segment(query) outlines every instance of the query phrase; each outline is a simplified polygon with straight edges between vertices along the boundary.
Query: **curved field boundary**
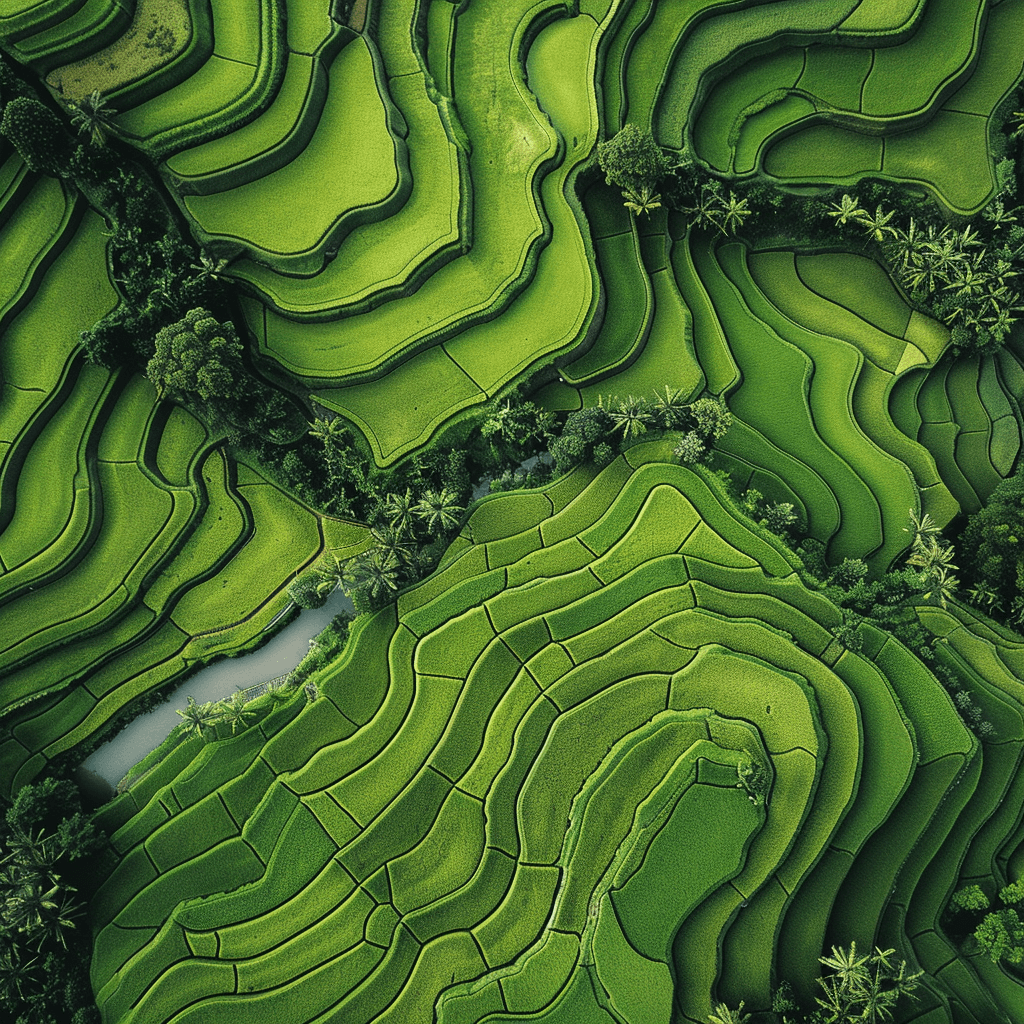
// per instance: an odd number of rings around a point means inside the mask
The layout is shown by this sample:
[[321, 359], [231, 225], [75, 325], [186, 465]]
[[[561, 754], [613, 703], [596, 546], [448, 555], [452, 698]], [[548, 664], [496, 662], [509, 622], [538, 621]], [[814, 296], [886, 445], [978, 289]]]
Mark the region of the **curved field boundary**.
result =
[[212, 6], [212, 18], [194, 20], [192, 27], [196, 42], [196, 54], [202, 54], [203, 63], [197, 67], [191, 50], [154, 75], [158, 76], [163, 89], [115, 117], [117, 132], [155, 160], [185, 146], [228, 132], [233, 125], [252, 119], [268, 106], [280, 86], [287, 58], [282, 12], [276, 0], [260, 0], [257, 10], [240, 0], [220, 0]]
[[[232, 264], [231, 275], [276, 311], [311, 319], [327, 319], [364, 313], [383, 303], [412, 295], [437, 269], [468, 252], [473, 237], [467, 142], [451, 102], [433, 92], [426, 75], [408, 74], [388, 80], [389, 97], [404, 118], [412, 191], [402, 208], [383, 221], [357, 226], [344, 238], [329, 262], [313, 277], [293, 278], [245, 258]], [[380, 51], [386, 68], [389, 62], [389, 51]]]
[[221, 188], [208, 194], [182, 196], [182, 202], [205, 244], [241, 246], [248, 255], [271, 263], [280, 271], [310, 275], [323, 266], [326, 251], [336, 247], [354, 226], [383, 219], [402, 208], [411, 191], [406, 145], [399, 134], [404, 127], [395, 108], [380, 96], [381, 85], [375, 65], [380, 61], [362, 36], [349, 41], [334, 58], [327, 73], [334, 83], [325, 90], [324, 102], [304, 113], [313, 119], [317, 131], [303, 131], [300, 138], [288, 140], [289, 149], [299, 141], [306, 143], [275, 169], [271, 166], [217, 183]]
[[979, 356], [953, 361], [945, 358], [931, 370], [912, 370], [892, 388], [889, 399], [893, 421], [903, 433], [927, 448], [933, 457], [942, 480], [963, 510], [976, 512], [1001, 479], [1013, 471], [1021, 446], [1015, 386], [1021, 376], [1021, 363], [1012, 346], [998, 356]]
[[[41, 190], [27, 192], [22, 204], [27, 220], [11, 215], [4, 225], [9, 252], [27, 271], [12, 276], [0, 357], [5, 396], [0, 418], [4, 438], [0, 538], [4, 695], [0, 753], [5, 793], [31, 780], [52, 759], [93, 738], [134, 699], [217, 654], [235, 651], [253, 642], [288, 602], [283, 590], [295, 571], [295, 548], [283, 549], [277, 539], [286, 534], [302, 544], [301, 563], [310, 563], [328, 546], [353, 553], [363, 545], [363, 527], [319, 518], [246, 469], [241, 475], [219, 454], [210, 457], [206, 430], [182, 410], [156, 403], [151, 385], [140, 377], [108, 372], [86, 363], [77, 347], [79, 332], [108, 312], [117, 297], [107, 277], [103, 225], [97, 214], [85, 213], [39, 179]], [[36, 250], [14, 244], [30, 215], [36, 214]], [[204, 468], [222, 467], [203, 479]]]
[[855, 8], [857, 0], [839, 3], [821, 3], [812, 0], [802, 3], [775, 3], [768, 7], [764, 5], [742, 6], [735, 10], [726, 10], [701, 22], [694, 31], [679, 39], [669, 56], [655, 94], [647, 107], [656, 139], [667, 148], [681, 149], [689, 131], [688, 124], [691, 112], [699, 108], [712, 79], [728, 74], [735, 66], [737, 52], [746, 57], [752, 45], [767, 51], [774, 45], [814, 36], [827, 36]]
[[[781, 549], [725, 511], [712, 481], [662, 462], [666, 443], [636, 446], [600, 474], [580, 470], [542, 491], [493, 496], [479, 504], [437, 574], [401, 595], [398, 606], [358, 619], [345, 655], [317, 678], [322, 696], [310, 706], [287, 705], [241, 736], [178, 746], [139, 786], [104, 809], [120, 862], [93, 902], [98, 934], [93, 980], [110, 1021], [219, 1018], [228, 1013], [276, 1013], [286, 1001], [306, 1019], [330, 1012], [352, 1020], [481, 1020], [497, 1013], [533, 1016], [671, 1009], [691, 1021], [705, 1020], [713, 999], [743, 995], [764, 1007], [776, 972], [812, 986], [822, 942], [879, 939], [930, 970], [922, 1009], [979, 1020], [994, 1004], [978, 998], [963, 960], [937, 960], [920, 925], [945, 891], [950, 866], [998, 828], [1005, 837], [1020, 818], [997, 808], [980, 751], [932, 675], [900, 645], [869, 629], [864, 657], [842, 650], [828, 632], [841, 618], [832, 604], [805, 589]], [[764, 802], [750, 801], [736, 783], [738, 763], [764, 765]], [[716, 821], [729, 823], [710, 844], [693, 840]], [[686, 885], [679, 884], [677, 851], [690, 850]], [[598, 990], [583, 981], [584, 970], [602, 979]], [[194, 1003], [182, 1005], [182, 978]]]
[[32, 27], [37, 30], [30, 33], [24, 20], [19, 24], [16, 18], [6, 25], [0, 20], [0, 37], [18, 61], [31, 65], [41, 76], [63, 63], [83, 58], [105, 47], [125, 30], [133, 17], [135, 0], [86, 0], [81, 4], [63, 5], [61, 20], [43, 15], [39, 8], [46, 9], [47, 4], [37, 4], [31, 14], [39, 18]]
[[[764, 152], [779, 136], [797, 133], [804, 142], [781, 143], [781, 153], [773, 158], [775, 173], [792, 164], [796, 176], [809, 178], [821, 173], [814, 166], [812, 139], [820, 141], [836, 132], [859, 144], [840, 153], [823, 152], [820, 156], [830, 162], [831, 177], [851, 177], [870, 170], [883, 171], [880, 143], [850, 133], [891, 136], [898, 149], [906, 147], [899, 133], [931, 117], [944, 100], [969, 81], [978, 59], [987, 7], [975, 3], [971, 13], [955, 0], [944, 0], [919, 22], [915, 31], [901, 43], [867, 51], [819, 44], [804, 49], [789, 47], [762, 55], [763, 46], [753, 48], [756, 54], [719, 82], [705, 98], [692, 121], [696, 154], [723, 173], [749, 175], [760, 166]], [[729, 67], [734, 67], [744, 53], [741, 47], [730, 56]], [[811, 157], [811, 166], [799, 165], [800, 156]], [[807, 120], [818, 129], [799, 127]], [[925, 66], [935, 73], [920, 74]], [[907, 33], [896, 32], [896, 42]], [[727, 136], [720, 129], [729, 124]]]
[[[987, 203], [996, 185], [987, 146], [993, 112], [1024, 73], [1024, 46], [1019, 29], [1024, 8], [1015, 1], [992, 8], [982, 37], [976, 41], [976, 57], [970, 66], [970, 76], [958, 81], [956, 90], [936, 96], [934, 113], [924, 125], [887, 137], [884, 144], [842, 124], [818, 125], [796, 131], [769, 146], [762, 164], [767, 174], [789, 184], [830, 181], [852, 184], [867, 174], [922, 184], [955, 215], [972, 216]], [[933, 158], [938, 150], [945, 155], [940, 163]]]

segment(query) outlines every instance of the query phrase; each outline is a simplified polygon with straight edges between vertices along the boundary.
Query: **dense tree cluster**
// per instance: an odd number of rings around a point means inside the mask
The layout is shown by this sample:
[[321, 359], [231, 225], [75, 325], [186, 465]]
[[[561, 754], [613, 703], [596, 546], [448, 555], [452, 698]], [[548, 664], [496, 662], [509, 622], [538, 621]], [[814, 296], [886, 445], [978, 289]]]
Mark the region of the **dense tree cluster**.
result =
[[[893, 960], [894, 949], [883, 950], [876, 947], [873, 953], [859, 954], [854, 941], [848, 948], [832, 946], [831, 955], [820, 957], [819, 961], [826, 969], [817, 981], [822, 993], [814, 998], [816, 1005], [812, 1008], [801, 1007], [794, 998], [791, 986], [785, 982], [776, 989], [771, 1013], [767, 1018], [777, 1024], [877, 1024], [894, 1019], [896, 1005], [905, 997], [913, 999], [923, 972], [909, 973], [905, 961]], [[737, 1010], [719, 1002], [708, 1019], [708, 1024], [748, 1024], [752, 1019], [741, 1001]]]
[[970, 517], [960, 539], [961, 548], [964, 553], [968, 579], [972, 586], [968, 594], [974, 603], [991, 615], [1007, 615], [1010, 622], [1019, 628], [1024, 624], [1024, 467], [1020, 467], [1014, 475], [1000, 482], [990, 496], [986, 506]]
[[88, 975], [91, 942], [87, 928], [82, 927], [86, 899], [93, 884], [91, 858], [105, 840], [82, 809], [78, 789], [67, 780], [48, 779], [22, 787], [0, 823], [0, 1016], [14, 1024], [98, 1024], [100, 1017], [93, 1000]]
[[1014, 882], [999, 889], [997, 896], [1000, 907], [995, 909], [989, 897], [977, 883], [966, 886], [956, 891], [951, 898], [948, 909], [952, 928], [962, 934], [970, 931], [978, 947], [995, 963], [1001, 962], [1018, 968], [1024, 965], [1024, 920], [1020, 917], [1024, 906], [1024, 878], [1019, 878]]

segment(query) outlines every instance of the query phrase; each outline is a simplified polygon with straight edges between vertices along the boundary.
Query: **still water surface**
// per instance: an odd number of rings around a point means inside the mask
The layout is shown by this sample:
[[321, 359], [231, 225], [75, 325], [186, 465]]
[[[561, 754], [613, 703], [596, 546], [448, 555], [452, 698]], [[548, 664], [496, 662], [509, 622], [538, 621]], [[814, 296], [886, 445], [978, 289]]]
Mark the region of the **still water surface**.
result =
[[141, 715], [87, 758], [81, 767], [82, 773], [93, 773], [114, 787], [131, 767], [159, 745], [181, 719], [176, 713], [176, 709], [185, 707], [190, 694], [199, 703], [224, 699], [235, 691], [287, 673], [296, 667], [309, 650], [309, 642], [328, 625], [334, 616], [344, 611], [353, 612], [352, 601], [340, 591], [335, 591], [322, 608], [303, 610], [295, 620], [257, 651], [243, 656], [219, 661], [193, 675], [172, 692], [169, 702]]

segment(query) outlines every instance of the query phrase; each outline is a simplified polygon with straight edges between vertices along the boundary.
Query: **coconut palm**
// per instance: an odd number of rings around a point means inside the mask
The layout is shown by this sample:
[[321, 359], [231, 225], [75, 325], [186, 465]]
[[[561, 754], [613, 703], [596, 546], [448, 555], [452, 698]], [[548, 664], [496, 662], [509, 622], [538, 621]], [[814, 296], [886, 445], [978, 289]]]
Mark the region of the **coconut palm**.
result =
[[694, 206], [690, 207], [684, 207], [683, 211], [692, 217], [691, 223], [698, 228], [714, 227], [725, 233], [721, 218], [721, 209], [722, 197], [719, 189], [703, 185]]
[[917, 567], [925, 571], [938, 567], [946, 569], [954, 569], [959, 568], [952, 561], [955, 553], [952, 545], [939, 542], [936, 536], [932, 535], [915, 542], [913, 549], [907, 560], [907, 564]]
[[651, 412], [652, 417], [657, 424], [665, 429], [673, 429], [685, 422], [686, 414], [686, 404], [683, 400], [683, 393], [681, 389], [673, 389], [666, 385], [664, 396], [656, 390], [654, 403]]
[[714, 1008], [708, 1019], [709, 1024], [746, 1024], [750, 1019], [750, 1015], [743, 1012], [745, 1002], [741, 1001], [736, 1011], [731, 1009], [724, 1003], [717, 1003]]
[[340, 559], [334, 551], [327, 551], [316, 567], [316, 573], [319, 577], [319, 581], [316, 586], [317, 593], [322, 596], [332, 594], [338, 587], [343, 585], [346, 578], [348, 559]]
[[967, 596], [971, 603], [991, 611], [995, 610], [1002, 611], [1002, 603], [999, 595], [995, 590], [985, 583], [980, 583], [967, 592]]
[[982, 211], [982, 216], [991, 223], [994, 228], [1002, 227], [1016, 223], [1018, 218], [1014, 214], [1020, 209], [1007, 210], [1002, 199], [997, 199]]
[[636, 216], [643, 215], [649, 215], [654, 210], [662, 206], [660, 193], [655, 193], [650, 185], [643, 185], [638, 189], [628, 188], [621, 193], [625, 200], [624, 206]]
[[456, 495], [445, 485], [440, 491], [430, 490], [425, 492], [418, 503], [414, 506], [413, 511], [424, 523], [430, 533], [437, 531], [446, 532], [458, 525], [459, 519], [464, 509], [456, 500]]
[[877, 242], [882, 243], [888, 235], [896, 235], [896, 228], [889, 224], [895, 213], [895, 209], [883, 214], [883, 207], [879, 203], [873, 215], [865, 213], [860, 216], [853, 218], [855, 222], [866, 229], [871, 237]]
[[863, 223], [863, 219], [869, 217], [868, 213], [860, 206], [858, 197], [844, 194], [840, 202], [832, 204], [832, 209], [825, 214], [835, 219], [836, 227], [843, 226], [852, 221], [856, 223]]
[[0, 994], [6, 994], [9, 999], [14, 992], [20, 1000], [37, 985], [42, 967], [37, 957], [25, 958], [14, 946], [7, 948], [0, 956]]
[[219, 280], [222, 272], [228, 263], [226, 259], [214, 257], [205, 250], [200, 250], [199, 263], [191, 263], [191, 269], [197, 271], [196, 279], [200, 281], [211, 279]]
[[67, 931], [76, 928], [76, 919], [82, 914], [82, 907], [72, 894], [76, 891], [73, 887], [66, 886], [62, 889], [58, 889], [46, 903], [45, 910], [39, 917], [31, 932], [40, 948], [48, 941], [57, 942], [66, 949], [67, 946]]
[[393, 492], [388, 493], [383, 504], [383, 512], [389, 525], [400, 534], [411, 531], [414, 513], [415, 504], [410, 487], [405, 489], [405, 494], [400, 494]]
[[400, 566], [394, 556], [378, 547], [374, 547], [353, 559], [350, 564], [351, 570], [348, 585], [351, 591], [362, 592], [373, 600], [387, 593], [397, 591], [401, 575]]
[[632, 440], [646, 432], [653, 419], [646, 400], [642, 397], [636, 397], [631, 394], [625, 399], [614, 398], [614, 405], [608, 407], [608, 413], [613, 422], [613, 430], [621, 430], [623, 439], [627, 441]]
[[389, 523], [373, 525], [369, 531], [378, 547], [395, 558], [400, 565], [407, 565], [411, 561], [412, 548], [407, 534], [400, 531]]
[[221, 719], [231, 725], [232, 735], [239, 728], [244, 729], [255, 716], [255, 712], [247, 706], [247, 701], [244, 692], [239, 690], [226, 699], [220, 702], [217, 706]]
[[749, 202], [746, 198], [738, 199], [734, 193], [730, 191], [728, 200], [721, 200], [721, 208], [722, 232], [728, 234], [735, 234], [742, 227], [744, 222], [751, 214]]
[[946, 609], [949, 600], [954, 597], [959, 585], [959, 580], [944, 567], [938, 566], [927, 573], [926, 585], [928, 589], [921, 595], [926, 600], [935, 599], [942, 609]]
[[308, 433], [329, 448], [340, 440], [345, 435], [345, 425], [339, 416], [328, 419], [318, 417], [314, 421]]
[[106, 132], [112, 129], [111, 112], [107, 107], [106, 100], [101, 95], [99, 90], [93, 90], [89, 95], [78, 101], [72, 101], [69, 105], [71, 123], [81, 133], [89, 133], [90, 143], [97, 146], [105, 144]]
[[213, 728], [221, 719], [221, 714], [212, 702], [198, 704], [190, 694], [187, 699], [187, 705], [184, 710], [176, 709], [176, 713], [184, 720], [183, 733], [186, 738], [196, 735], [202, 737], [207, 728]]
[[896, 226], [894, 237], [884, 244], [884, 250], [887, 260], [901, 275], [920, 265], [921, 252], [923, 243], [923, 235], [918, 230], [915, 220], [911, 217], [906, 232]]

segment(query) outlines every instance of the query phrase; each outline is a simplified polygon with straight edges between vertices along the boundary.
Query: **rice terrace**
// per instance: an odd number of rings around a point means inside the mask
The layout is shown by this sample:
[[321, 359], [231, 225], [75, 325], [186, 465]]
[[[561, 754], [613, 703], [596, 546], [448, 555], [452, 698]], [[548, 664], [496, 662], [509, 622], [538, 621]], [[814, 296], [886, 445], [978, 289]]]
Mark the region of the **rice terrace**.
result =
[[[1024, 1024], [1024, 0], [0, 0], [0, 1022], [45, 1024]], [[284, 665], [263, 657], [289, 636]]]

